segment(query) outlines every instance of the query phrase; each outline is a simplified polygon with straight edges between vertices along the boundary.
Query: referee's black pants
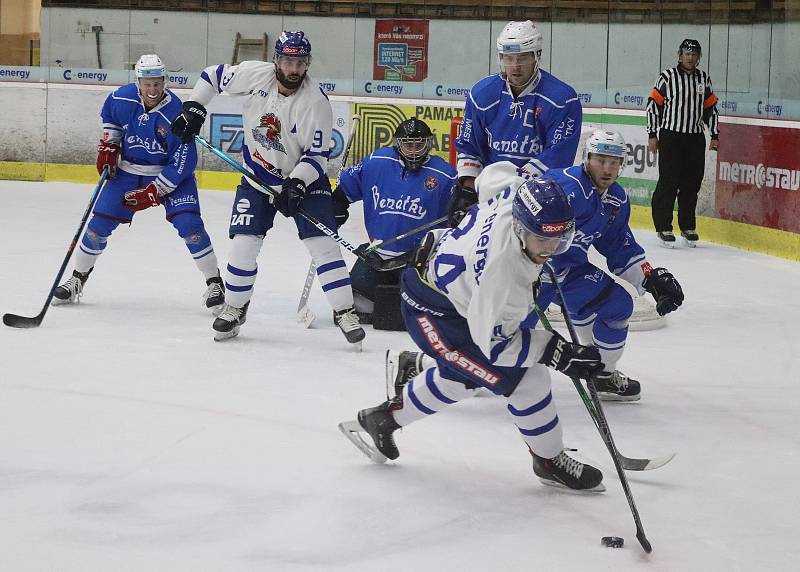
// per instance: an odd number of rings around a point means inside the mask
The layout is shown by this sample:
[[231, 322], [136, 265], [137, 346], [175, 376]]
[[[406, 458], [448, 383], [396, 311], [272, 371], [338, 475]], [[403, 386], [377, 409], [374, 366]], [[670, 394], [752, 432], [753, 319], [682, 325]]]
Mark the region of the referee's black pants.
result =
[[696, 230], [696, 217], [695, 212], [698, 194], [703, 179], [705, 162], [705, 138], [703, 134], [685, 134], [661, 129], [659, 133], [658, 150], [659, 178], [651, 201], [653, 222], [657, 232], [672, 231], [672, 219], [676, 196], [678, 203], [678, 225], [681, 230]]

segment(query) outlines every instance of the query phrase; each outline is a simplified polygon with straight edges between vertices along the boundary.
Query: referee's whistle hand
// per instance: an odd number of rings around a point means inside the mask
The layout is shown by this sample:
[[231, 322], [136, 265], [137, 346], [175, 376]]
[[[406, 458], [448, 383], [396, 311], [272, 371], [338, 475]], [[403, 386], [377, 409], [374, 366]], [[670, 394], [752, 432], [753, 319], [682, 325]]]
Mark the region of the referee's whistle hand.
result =
[[709, 145], [709, 150], [717, 151], [719, 146], [719, 140], [715, 139], [711, 139]]
[[655, 137], [650, 137], [648, 140], [648, 150], [652, 153], [656, 153], [658, 146], [658, 139]]

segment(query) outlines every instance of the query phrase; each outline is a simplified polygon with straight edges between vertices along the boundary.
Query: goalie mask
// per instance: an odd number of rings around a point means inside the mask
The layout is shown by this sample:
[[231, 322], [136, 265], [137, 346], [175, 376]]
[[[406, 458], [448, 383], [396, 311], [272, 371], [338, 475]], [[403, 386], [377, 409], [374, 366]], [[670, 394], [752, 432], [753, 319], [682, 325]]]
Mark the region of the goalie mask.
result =
[[433, 143], [433, 135], [428, 125], [424, 122], [416, 118], [412, 118], [404, 121], [399, 125], [394, 134], [394, 147], [397, 151], [405, 166], [410, 171], [417, 171], [428, 159]]
[[574, 210], [562, 187], [555, 181], [548, 179], [529, 179], [519, 187], [512, 203], [513, 229], [520, 241], [527, 256], [536, 264], [542, 264], [551, 256], [565, 252], [571, 246], [575, 231]]
[[524, 88], [536, 77], [541, 59], [543, 46], [543, 37], [532, 21], [528, 20], [523, 22], [509, 22], [504, 28], [497, 39], [496, 45], [501, 76], [513, 87]]

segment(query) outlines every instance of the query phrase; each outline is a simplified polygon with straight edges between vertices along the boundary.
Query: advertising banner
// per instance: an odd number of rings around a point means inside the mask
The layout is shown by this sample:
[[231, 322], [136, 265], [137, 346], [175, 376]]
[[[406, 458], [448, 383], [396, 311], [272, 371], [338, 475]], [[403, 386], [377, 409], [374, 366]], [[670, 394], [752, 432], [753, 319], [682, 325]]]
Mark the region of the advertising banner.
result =
[[353, 104], [353, 113], [359, 114], [362, 119], [351, 149], [351, 160], [357, 162], [381, 146], [391, 146], [394, 132], [402, 121], [414, 117], [424, 121], [430, 128], [434, 135], [432, 154], [440, 156], [447, 161], [451, 144], [450, 137], [450, 128], [453, 117], [463, 117], [463, 109], [459, 107], [423, 105]]
[[373, 80], [421, 82], [427, 78], [429, 24], [429, 20], [415, 20], [377, 19], [375, 24]]
[[[208, 138], [212, 145], [235, 157], [242, 153], [242, 145], [244, 141], [244, 130], [241, 113], [242, 97], [230, 96], [232, 97], [217, 97], [208, 105], [209, 117], [205, 124], [204, 129], [208, 129]], [[328, 167], [328, 175], [334, 177], [338, 174], [345, 142], [349, 136], [350, 126], [350, 103], [341, 101], [331, 101], [333, 112], [333, 125], [331, 135], [331, 150]], [[211, 155], [205, 158], [214, 164], [218, 160], [221, 166], [228, 170], [225, 164]], [[241, 157], [236, 158], [241, 161]]]
[[715, 192], [716, 206], [720, 218], [793, 232], [800, 233], [800, 156], [797, 151], [800, 146], [800, 129], [796, 129], [739, 124], [720, 123], [720, 144]]

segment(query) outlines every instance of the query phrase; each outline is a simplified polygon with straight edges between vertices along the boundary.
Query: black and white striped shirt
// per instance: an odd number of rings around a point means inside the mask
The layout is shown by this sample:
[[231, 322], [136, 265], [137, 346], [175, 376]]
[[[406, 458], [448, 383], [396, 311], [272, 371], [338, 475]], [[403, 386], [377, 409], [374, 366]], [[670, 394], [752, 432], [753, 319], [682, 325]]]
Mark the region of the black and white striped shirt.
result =
[[662, 71], [651, 92], [647, 106], [647, 131], [650, 136], [656, 136], [659, 129], [690, 134], [703, 133], [703, 121], [707, 124], [713, 140], [718, 138], [718, 123], [717, 98], [713, 91], [711, 79], [707, 73], [698, 69], [690, 73], [684, 71], [679, 65]]

